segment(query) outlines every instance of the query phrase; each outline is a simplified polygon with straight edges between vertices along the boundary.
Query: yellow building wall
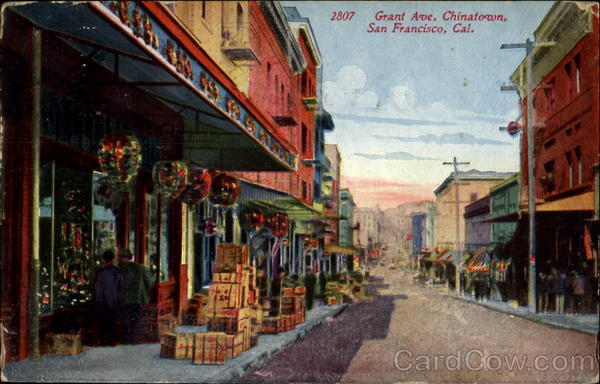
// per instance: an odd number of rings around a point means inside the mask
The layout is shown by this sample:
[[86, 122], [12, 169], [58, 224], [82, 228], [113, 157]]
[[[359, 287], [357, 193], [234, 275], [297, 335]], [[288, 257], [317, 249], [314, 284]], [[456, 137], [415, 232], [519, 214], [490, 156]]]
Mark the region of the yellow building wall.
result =
[[[440, 195], [436, 198], [435, 237], [435, 241], [436, 245], [442, 248], [455, 249], [455, 244], [456, 234], [455, 230], [456, 224], [456, 215], [455, 211], [456, 205], [456, 185], [453, 181], [448, 188]], [[460, 239], [464, 249], [465, 237], [465, 223], [464, 214], [465, 206], [473, 202], [471, 199], [471, 193], [477, 193], [477, 200], [489, 194], [490, 188], [500, 183], [502, 180], [485, 181], [465, 180], [460, 182], [459, 191], [459, 217], [460, 227], [459, 233]]]
[[207, 53], [233, 81], [244, 94], [248, 95], [249, 77], [249, 64], [244, 62], [235, 62], [228, 58], [222, 49], [223, 45], [231, 41], [243, 44], [249, 44], [249, 6], [248, 1], [178, 1], [173, 3], [174, 14], [195, 38], [199, 44]]

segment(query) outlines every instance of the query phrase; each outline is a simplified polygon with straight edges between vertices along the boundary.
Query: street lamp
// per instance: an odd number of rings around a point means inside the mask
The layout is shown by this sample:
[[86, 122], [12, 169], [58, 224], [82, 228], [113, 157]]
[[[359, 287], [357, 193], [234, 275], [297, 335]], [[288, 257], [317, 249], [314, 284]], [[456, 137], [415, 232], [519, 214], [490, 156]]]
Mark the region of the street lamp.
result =
[[525, 43], [509, 44], [502, 44], [500, 49], [526, 49], [526, 67], [527, 89], [526, 93], [527, 103], [527, 158], [528, 188], [529, 231], [529, 275], [528, 304], [529, 312], [533, 313], [537, 312], [536, 305], [536, 241], [535, 237], [536, 233], [535, 220], [536, 213], [535, 200], [534, 150], [534, 124], [532, 91], [533, 87], [532, 51], [534, 46], [554, 46], [557, 42], [543, 41], [532, 41], [528, 38]]

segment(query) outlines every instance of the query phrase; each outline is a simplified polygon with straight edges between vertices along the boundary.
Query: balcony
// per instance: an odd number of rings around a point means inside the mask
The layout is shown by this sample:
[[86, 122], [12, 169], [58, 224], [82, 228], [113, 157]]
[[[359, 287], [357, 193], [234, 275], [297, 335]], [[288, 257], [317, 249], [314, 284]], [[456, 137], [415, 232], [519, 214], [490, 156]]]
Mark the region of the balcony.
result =
[[221, 48], [222, 50], [228, 58], [234, 61], [259, 61], [256, 55], [250, 46], [249, 41], [242, 39], [237, 39], [230, 37], [231, 33], [224, 32], [224, 38], [222, 42]]
[[304, 96], [303, 95], [302, 100], [307, 108], [310, 110], [317, 110], [318, 108], [318, 101], [317, 97], [313, 96]]

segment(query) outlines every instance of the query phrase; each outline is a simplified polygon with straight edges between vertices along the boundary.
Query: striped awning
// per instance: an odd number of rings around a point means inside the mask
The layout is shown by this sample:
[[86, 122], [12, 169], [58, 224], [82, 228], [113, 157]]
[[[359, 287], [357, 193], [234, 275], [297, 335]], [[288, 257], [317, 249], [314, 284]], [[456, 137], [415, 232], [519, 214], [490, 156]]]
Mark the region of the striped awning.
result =
[[471, 260], [468, 262], [466, 270], [468, 272], [485, 272], [489, 271], [490, 267], [491, 259], [488, 252], [486, 248], [478, 248], [475, 252]]

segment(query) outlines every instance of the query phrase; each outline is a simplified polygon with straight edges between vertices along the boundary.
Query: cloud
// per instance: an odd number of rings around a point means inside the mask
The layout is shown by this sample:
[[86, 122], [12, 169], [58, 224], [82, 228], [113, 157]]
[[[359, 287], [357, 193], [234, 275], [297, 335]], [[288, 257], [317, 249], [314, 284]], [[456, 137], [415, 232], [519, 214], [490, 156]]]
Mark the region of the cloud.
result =
[[332, 117], [336, 118], [352, 120], [360, 122], [390, 123], [400, 125], [405, 125], [410, 126], [414, 125], [425, 126], [442, 126], [455, 125], [458, 123], [449, 121], [444, 121], [421, 119], [397, 118], [390, 117], [370, 116], [359, 115], [351, 114], [344, 114], [334, 113]]
[[398, 136], [372, 135], [374, 137], [387, 140], [392, 139], [405, 142], [417, 142], [442, 145], [449, 144], [483, 145], [513, 145], [513, 143], [509, 142], [478, 137], [468, 133], [462, 132], [453, 133], [437, 135], [433, 134], [422, 135], [414, 137]]
[[392, 152], [381, 154], [354, 153], [355, 155], [369, 159], [374, 160], [382, 159], [387, 160], [440, 160], [442, 159], [434, 158], [417, 156], [410, 153], [401, 151]]

